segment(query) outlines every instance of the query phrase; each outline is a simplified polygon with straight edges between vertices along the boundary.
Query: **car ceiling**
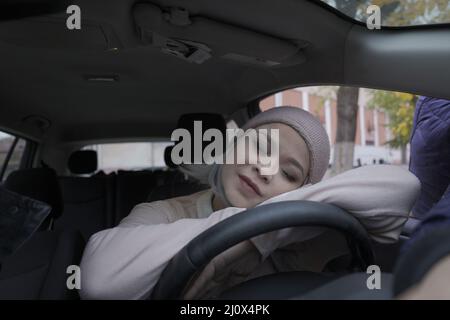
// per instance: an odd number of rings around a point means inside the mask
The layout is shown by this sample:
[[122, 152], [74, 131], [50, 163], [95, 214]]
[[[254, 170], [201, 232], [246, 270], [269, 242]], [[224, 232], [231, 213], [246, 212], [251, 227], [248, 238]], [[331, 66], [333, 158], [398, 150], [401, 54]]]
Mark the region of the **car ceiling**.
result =
[[[404, 29], [387, 28], [372, 31], [315, 1], [299, 0], [193, 0], [189, 1], [171, 0], [143, 2], [164, 12], [174, 8], [184, 8], [192, 18], [200, 17], [218, 24], [218, 29], [206, 27], [190, 31], [189, 26], [163, 26], [144, 15], [144, 22], [169, 37], [207, 39], [211, 48], [211, 58], [200, 64], [189, 62], [164, 53], [158, 48], [143, 41], [137, 24], [135, 8], [138, 0], [83, 0], [69, 2], [81, 8], [82, 30], [68, 30], [65, 26], [66, 12], [4, 20], [0, 24], [0, 126], [34, 139], [63, 142], [116, 138], [151, 137], [168, 137], [180, 114], [191, 112], [215, 112], [230, 114], [257, 98], [284, 88], [304, 85], [337, 84], [405, 91], [450, 99], [450, 40], [450, 29], [449, 25]], [[269, 66], [227, 59], [225, 55], [238, 50], [260, 62], [259, 52], [251, 53], [253, 43], [257, 45], [274, 44], [261, 54], [277, 60], [277, 65]], [[111, 77], [117, 80], [112, 82], [87, 81], [97, 77]]]

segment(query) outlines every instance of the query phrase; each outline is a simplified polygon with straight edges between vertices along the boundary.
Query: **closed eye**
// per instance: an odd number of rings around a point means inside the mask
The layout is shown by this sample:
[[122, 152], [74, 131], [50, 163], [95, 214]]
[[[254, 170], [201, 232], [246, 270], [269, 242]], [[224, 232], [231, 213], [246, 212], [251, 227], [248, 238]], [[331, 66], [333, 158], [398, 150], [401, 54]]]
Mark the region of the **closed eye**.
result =
[[292, 175], [285, 170], [282, 170], [283, 175], [291, 182], [295, 182], [297, 181], [297, 177], [296, 177], [293, 175]]

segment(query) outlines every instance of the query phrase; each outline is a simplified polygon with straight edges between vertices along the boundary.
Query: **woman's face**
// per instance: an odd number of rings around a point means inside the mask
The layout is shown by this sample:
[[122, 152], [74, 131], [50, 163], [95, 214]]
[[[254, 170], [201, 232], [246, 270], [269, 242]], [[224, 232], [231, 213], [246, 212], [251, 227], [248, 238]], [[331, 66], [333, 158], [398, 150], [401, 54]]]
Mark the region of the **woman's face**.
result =
[[272, 123], [257, 127], [256, 129], [267, 129], [267, 134], [270, 135], [270, 129], [279, 129], [279, 169], [274, 175], [263, 175], [261, 172], [261, 167], [260, 163], [256, 164], [240, 164], [225, 164], [222, 170], [222, 180], [225, 193], [228, 199], [233, 206], [245, 208], [251, 208], [266, 200], [275, 196], [298, 188], [303, 185], [307, 178], [310, 166], [309, 153], [306, 143], [294, 129], [287, 125], [280, 123]]

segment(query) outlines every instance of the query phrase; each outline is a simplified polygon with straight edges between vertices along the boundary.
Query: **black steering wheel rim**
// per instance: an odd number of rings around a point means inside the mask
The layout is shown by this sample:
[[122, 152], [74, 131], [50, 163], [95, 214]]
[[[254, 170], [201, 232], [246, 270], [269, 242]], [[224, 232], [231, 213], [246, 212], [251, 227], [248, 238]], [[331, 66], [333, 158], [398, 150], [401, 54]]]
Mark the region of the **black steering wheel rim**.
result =
[[353, 256], [359, 260], [361, 270], [374, 263], [374, 257], [369, 236], [367, 232], [357, 219], [343, 209], [333, 205], [309, 201], [286, 201], [254, 207], [224, 220], [198, 235], [173, 257], [162, 273], [149, 298], [154, 300], [171, 299], [181, 299], [185, 288], [192, 276], [201, 270], [216, 256], [231, 247], [243, 241], [268, 232], [291, 227], [310, 226], [317, 226], [335, 229], [342, 232], [352, 239], [353, 244], [351, 248]]

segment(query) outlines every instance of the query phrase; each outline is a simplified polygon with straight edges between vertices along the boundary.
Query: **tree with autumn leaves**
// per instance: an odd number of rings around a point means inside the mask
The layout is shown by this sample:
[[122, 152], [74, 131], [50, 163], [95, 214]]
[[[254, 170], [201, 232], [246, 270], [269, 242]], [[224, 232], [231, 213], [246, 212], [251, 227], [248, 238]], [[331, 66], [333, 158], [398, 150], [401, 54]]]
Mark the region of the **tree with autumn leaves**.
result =
[[415, 107], [418, 97], [412, 94], [386, 91], [372, 90], [371, 95], [371, 99], [368, 104], [369, 108], [381, 110], [385, 112], [389, 119], [387, 126], [391, 131], [393, 138], [386, 142], [392, 148], [401, 149], [401, 158], [402, 164], [406, 164], [406, 156], [407, 146], [409, 142], [413, 123], [413, 119]]

